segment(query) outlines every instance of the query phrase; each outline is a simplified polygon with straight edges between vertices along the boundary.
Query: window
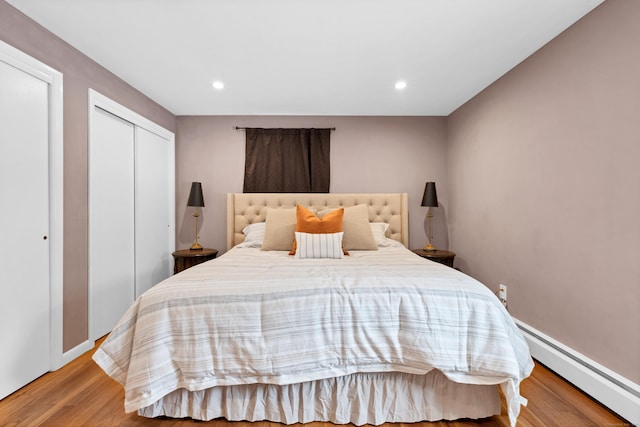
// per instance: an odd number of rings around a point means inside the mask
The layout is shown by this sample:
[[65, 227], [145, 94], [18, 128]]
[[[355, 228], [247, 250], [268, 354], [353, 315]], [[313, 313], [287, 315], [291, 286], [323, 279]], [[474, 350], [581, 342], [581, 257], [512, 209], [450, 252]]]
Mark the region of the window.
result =
[[330, 176], [330, 135], [331, 129], [274, 129], [246, 128], [246, 151], [244, 189], [244, 193], [261, 192], [310, 193], [318, 193], [329, 192]]

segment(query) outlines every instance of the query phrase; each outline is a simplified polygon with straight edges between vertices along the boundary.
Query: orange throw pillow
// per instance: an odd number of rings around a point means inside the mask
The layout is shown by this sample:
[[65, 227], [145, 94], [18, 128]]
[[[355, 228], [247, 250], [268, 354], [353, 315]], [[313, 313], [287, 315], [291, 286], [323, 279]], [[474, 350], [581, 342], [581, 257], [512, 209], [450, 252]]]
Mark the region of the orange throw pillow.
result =
[[[298, 205], [296, 207], [296, 230], [294, 231], [315, 234], [337, 233], [342, 231], [342, 225], [344, 209], [340, 208], [326, 215], [322, 218], [318, 218], [316, 214], [302, 206]], [[296, 251], [296, 243], [294, 239], [293, 244], [293, 248], [289, 255], [295, 255]], [[348, 251], [344, 251], [344, 255], [348, 255]]]

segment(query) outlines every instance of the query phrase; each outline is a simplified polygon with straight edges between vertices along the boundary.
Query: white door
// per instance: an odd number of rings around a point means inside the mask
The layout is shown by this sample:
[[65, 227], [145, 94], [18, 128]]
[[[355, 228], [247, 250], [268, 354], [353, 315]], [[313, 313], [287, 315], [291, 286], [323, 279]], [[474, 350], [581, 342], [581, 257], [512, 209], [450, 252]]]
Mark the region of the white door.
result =
[[89, 153], [89, 281], [91, 288], [92, 339], [96, 339], [110, 332], [134, 300], [134, 264], [135, 260], [134, 233], [134, 125], [127, 121], [94, 106], [91, 122]]
[[89, 90], [90, 118], [89, 167], [89, 263], [90, 334], [93, 341], [111, 331], [135, 298], [154, 285], [171, 275], [175, 236], [175, 165], [174, 134], [92, 90]]
[[49, 370], [50, 360], [49, 209], [49, 103], [47, 83], [0, 60], [0, 343], [0, 399], [11, 393]]
[[136, 182], [135, 215], [135, 269], [136, 297], [172, 274], [172, 253], [174, 249], [174, 193], [168, 189], [174, 189], [174, 160], [173, 145], [166, 139], [144, 128], [136, 126], [135, 149], [136, 162], [135, 167]]

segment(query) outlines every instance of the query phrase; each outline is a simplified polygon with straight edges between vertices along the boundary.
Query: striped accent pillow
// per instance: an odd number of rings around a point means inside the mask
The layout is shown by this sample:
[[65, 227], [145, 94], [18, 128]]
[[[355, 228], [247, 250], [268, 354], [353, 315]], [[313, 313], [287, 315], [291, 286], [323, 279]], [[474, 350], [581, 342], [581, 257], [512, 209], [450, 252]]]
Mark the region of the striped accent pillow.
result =
[[331, 233], [315, 233], [295, 232], [295, 236], [297, 248], [295, 258], [331, 258], [338, 259], [343, 258], [344, 254], [342, 248], [343, 232]]

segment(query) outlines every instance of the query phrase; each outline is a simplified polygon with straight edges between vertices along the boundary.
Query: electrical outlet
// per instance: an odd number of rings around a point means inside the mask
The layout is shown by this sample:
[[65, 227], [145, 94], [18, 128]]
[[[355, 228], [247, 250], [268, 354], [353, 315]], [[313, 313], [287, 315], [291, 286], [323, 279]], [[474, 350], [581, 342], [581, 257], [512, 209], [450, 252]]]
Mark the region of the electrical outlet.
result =
[[500, 284], [499, 287], [498, 296], [501, 301], [506, 304], [507, 300], [507, 286], [502, 284]]

